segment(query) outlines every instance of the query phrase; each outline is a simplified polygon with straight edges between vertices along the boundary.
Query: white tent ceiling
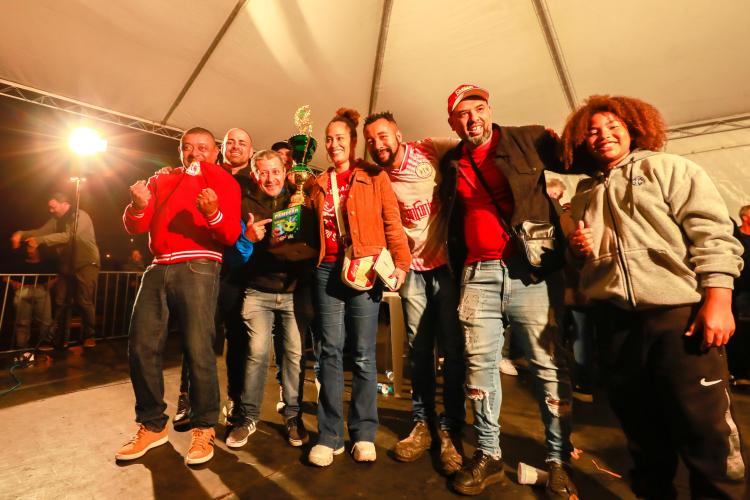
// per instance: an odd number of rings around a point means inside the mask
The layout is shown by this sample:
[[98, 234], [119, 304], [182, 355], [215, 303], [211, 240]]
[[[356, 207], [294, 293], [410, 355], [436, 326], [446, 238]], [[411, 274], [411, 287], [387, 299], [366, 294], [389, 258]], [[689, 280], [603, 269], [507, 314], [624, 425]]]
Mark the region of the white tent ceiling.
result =
[[[355, 107], [365, 116], [369, 109], [394, 111], [406, 138], [450, 135], [445, 109], [447, 94], [460, 83], [473, 82], [490, 89], [495, 121], [507, 124], [540, 123], [560, 129], [573, 104], [594, 93], [626, 94], [646, 99], [661, 109], [671, 127], [750, 113], [750, 35], [750, 4], [734, 0], [633, 1], [457, 0], [122, 0], [4, 0], [4, 24], [0, 36], [0, 79], [146, 121], [181, 129], [201, 125], [220, 135], [234, 125], [247, 128], [259, 148], [295, 133], [292, 116], [298, 105], [312, 105], [315, 137], [321, 142], [325, 124], [339, 106]], [[737, 183], [738, 169], [747, 169], [750, 134], [745, 126], [725, 140], [722, 133], [673, 141], [681, 153], [719, 148], [722, 140], [733, 142], [720, 159], [732, 165], [721, 174], [740, 198], [750, 185]], [[324, 164], [324, 154], [318, 153], [313, 163]]]

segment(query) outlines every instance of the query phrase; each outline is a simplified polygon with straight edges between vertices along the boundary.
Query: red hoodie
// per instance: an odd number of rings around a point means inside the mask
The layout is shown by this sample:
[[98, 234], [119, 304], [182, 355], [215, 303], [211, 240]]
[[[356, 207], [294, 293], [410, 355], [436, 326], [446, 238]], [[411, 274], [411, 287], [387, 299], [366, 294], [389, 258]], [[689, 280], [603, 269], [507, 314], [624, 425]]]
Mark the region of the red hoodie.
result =
[[[237, 182], [224, 169], [211, 163], [201, 162], [200, 167], [178, 168], [167, 174], [156, 174], [149, 179], [147, 185], [152, 195], [147, 206], [139, 211], [130, 204], [125, 209], [122, 220], [129, 234], [150, 233], [149, 247], [154, 256], [154, 264], [168, 264], [197, 259], [208, 259], [221, 262], [224, 247], [233, 245], [240, 235], [240, 191]], [[218, 195], [219, 211], [209, 219], [198, 210], [195, 200], [203, 188], [212, 188]]]

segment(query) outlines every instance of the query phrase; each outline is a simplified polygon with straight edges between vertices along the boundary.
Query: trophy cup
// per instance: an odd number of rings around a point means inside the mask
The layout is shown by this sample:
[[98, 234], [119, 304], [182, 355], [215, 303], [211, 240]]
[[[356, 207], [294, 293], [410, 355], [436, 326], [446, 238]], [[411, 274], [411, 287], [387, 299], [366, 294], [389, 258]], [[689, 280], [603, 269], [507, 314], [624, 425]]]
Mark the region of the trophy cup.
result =
[[290, 202], [290, 206], [301, 205], [305, 204], [305, 196], [303, 188], [305, 184], [315, 173], [306, 165], [311, 159], [316, 149], [317, 143], [315, 139], [311, 136], [312, 130], [309, 105], [306, 105], [299, 108], [295, 114], [294, 121], [300, 133], [289, 138], [288, 141], [291, 147], [291, 154], [294, 161], [293, 167], [290, 170], [290, 176], [296, 188], [295, 192], [292, 196]]
[[319, 238], [316, 218], [314, 212], [307, 202], [307, 198], [304, 191], [305, 184], [314, 177], [314, 173], [306, 164], [311, 160], [316, 148], [317, 142], [312, 136], [312, 126], [310, 116], [310, 107], [306, 105], [299, 108], [295, 113], [294, 122], [300, 133], [289, 138], [289, 142], [294, 163], [289, 172], [289, 176], [295, 187], [295, 191], [291, 196], [288, 208], [274, 213], [272, 217], [272, 236], [269, 251], [291, 261], [305, 260], [314, 258], [318, 256], [318, 250], [315, 244]]

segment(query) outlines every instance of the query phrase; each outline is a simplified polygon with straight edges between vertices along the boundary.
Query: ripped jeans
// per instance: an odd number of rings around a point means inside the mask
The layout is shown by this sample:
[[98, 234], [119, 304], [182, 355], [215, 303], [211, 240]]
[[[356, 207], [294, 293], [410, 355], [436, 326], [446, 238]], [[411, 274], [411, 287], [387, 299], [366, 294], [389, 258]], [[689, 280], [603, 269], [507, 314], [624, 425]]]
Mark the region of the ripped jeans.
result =
[[563, 317], [563, 283], [561, 273], [555, 273], [539, 284], [524, 284], [522, 272], [523, 266], [511, 261], [492, 260], [465, 265], [463, 272], [459, 316], [465, 339], [467, 370], [466, 390], [474, 413], [474, 425], [479, 449], [496, 457], [501, 455], [499, 415], [502, 395], [498, 366], [504, 341], [503, 330], [508, 325], [528, 361], [533, 377], [534, 393], [540, 407], [548, 451], [547, 461], [568, 462], [572, 448], [570, 441], [571, 423], [571, 388], [569, 374], [561, 342], [562, 329], [559, 323]]

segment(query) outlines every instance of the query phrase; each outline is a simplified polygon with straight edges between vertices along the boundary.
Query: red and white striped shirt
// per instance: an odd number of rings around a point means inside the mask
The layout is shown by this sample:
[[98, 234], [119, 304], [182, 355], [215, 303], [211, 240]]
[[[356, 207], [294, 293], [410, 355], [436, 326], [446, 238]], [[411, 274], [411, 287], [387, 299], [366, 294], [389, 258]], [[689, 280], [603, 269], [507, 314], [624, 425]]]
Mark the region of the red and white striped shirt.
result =
[[393, 190], [397, 198], [403, 227], [407, 235], [412, 255], [411, 269], [421, 271], [434, 269], [447, 263], [445, 244], [446, 240], [447, 223], [440, 215], [440, 204], [437, 192], [437, 187], [439, 180], [439, 162], [441, 157], [459, 142], [455, 139], [438, 139], [428, 138], [423, 140], [405, 143], [405, 153], [401, 165], [385, 169], [389, 176]]

